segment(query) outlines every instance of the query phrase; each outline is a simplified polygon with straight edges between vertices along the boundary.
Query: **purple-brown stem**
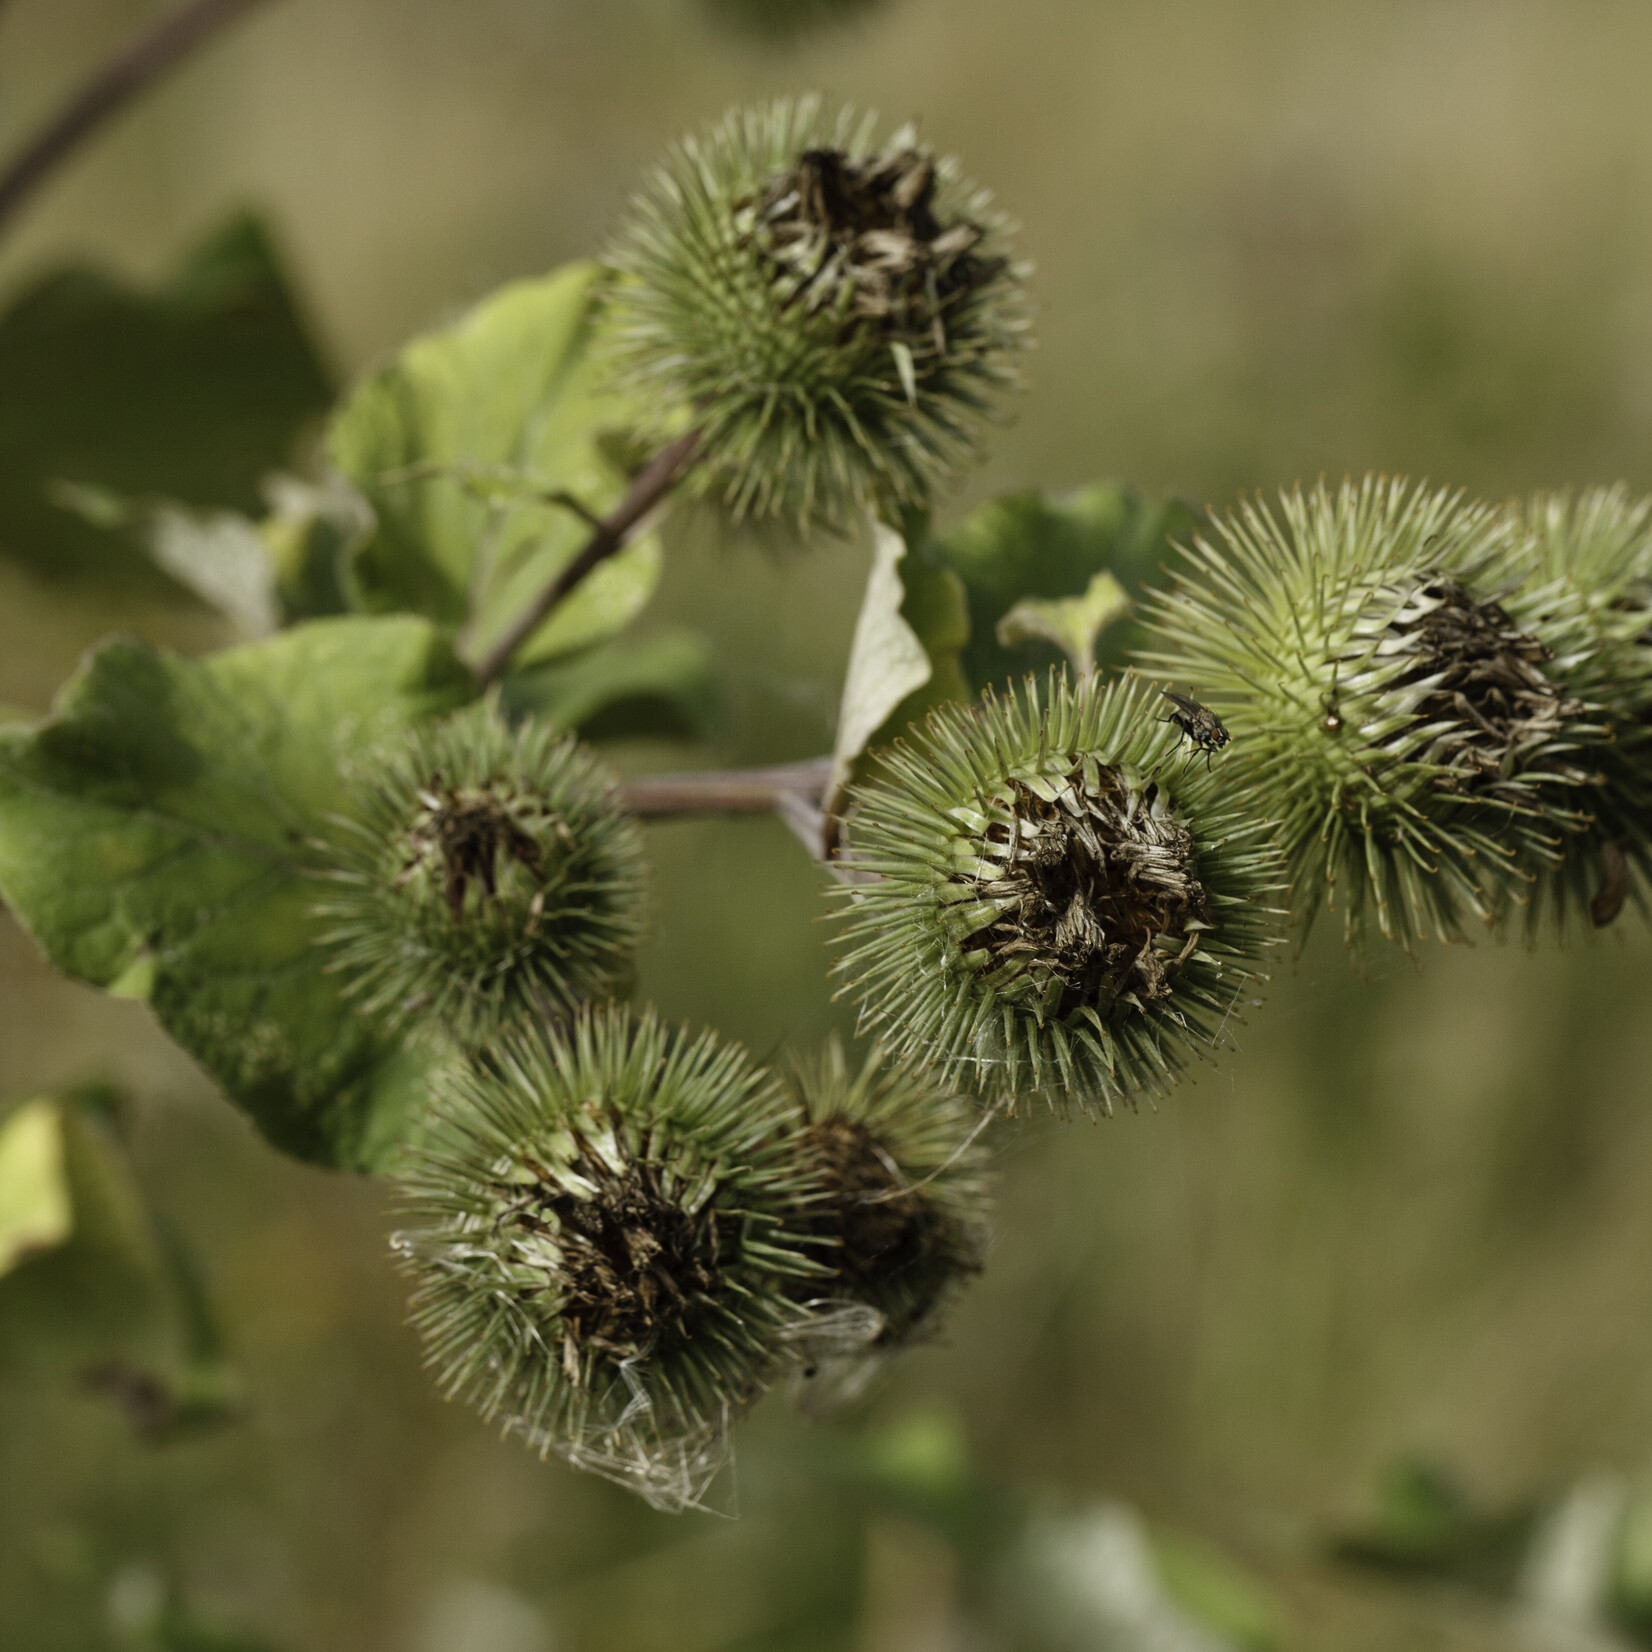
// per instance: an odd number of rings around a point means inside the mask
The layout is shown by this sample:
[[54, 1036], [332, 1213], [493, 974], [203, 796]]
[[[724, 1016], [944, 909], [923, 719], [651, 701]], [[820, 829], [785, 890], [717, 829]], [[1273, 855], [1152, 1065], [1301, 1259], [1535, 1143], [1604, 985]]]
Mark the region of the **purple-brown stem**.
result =
[[190, 0], [147, 32], [120, 49], [88, 78], [0, 171], [0, 226], [4, 225], [51, 172], [136, 95], [217, 32], [267, 0]]
[[832, 766], [831, 757], [823, 757], [772, 767], [722, 771], [685, 771], [645, 777], [625, 783], [621, 790], [626, 806], [631, 812], [645, 818], [691, 813], [771, 813], [784, 797], [799, 797], [818, 806]]
[[690, 432], [667, 445], [638, 472], [617, 507], [605, 518], [601, 519], [584, 547], [515, 619], [472, 668], [479, 683], [486, 685], [500, 677], [512, 655], [564, 598], [603, 562], [625, 547], [640, 525], [698, 458], [699, 432]]
[[624, 784], [621, 795], [628, 810], [644, 819], [693, 814], [777, 814], [816, 859], [832, 862], [831, 843], [822, 804], [834, 761], [826, 756], [785, 765], [730, 771], [690, 771], [646, 777]]

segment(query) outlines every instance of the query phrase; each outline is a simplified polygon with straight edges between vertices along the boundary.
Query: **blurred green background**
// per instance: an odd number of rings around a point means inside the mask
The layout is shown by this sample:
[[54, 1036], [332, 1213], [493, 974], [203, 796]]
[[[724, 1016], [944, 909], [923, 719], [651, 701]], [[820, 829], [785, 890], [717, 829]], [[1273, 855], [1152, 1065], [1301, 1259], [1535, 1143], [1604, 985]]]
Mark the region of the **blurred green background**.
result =
[[[158, 1579], [290, 1652], [961, 1650], [967, 1577], [929, 1525], [847, 1487], [843, 1465], [920, 1436], [1055, 1505], [1111, 1496], [1219, 1544], [1274, 1593], [1290, 1648], [1461, 1648], [1512, 1645], [1501, 1608], [1464, 1590], [1406, 1587], [1325, 1559], [1323, 1537], [1355, 1517], [1383, 1465], [1413, 1455], [1443, 1464], [1489, 1505], [1559, 1489], [1592, 1471], [1652, 1474], [1652, 1024], [1643, 1011], [1649, 943], [1629, 918], [1597, 944], [1439, 951], [1356, 978], [1326, 935], [1279, 971], [1230, 1058], [1155, 1111], [1094, 1125], [1033, 1122], [1006, 1139], [999, 1243], [944, 1346], [919, 1351], [849, 1423], [809, 1426], [771, 1399], [741, 1436], [740, 1519], [656, 1516], [613, 1489], [536, 1460], [432, 1397], [403, 1317], [381, 1188], [278, 1159], [135, 1008], [60, 980], [13, 927], [0, 928], [0, 1098], [91, 1078], [128, 1086], [143, 1182], [203, 1254], [249, 1394], [245, 1423], [161, 1447], [143, 1446], [98, 1399], [34, 1383], [0, 1389], [0, 1643], [28, 1650], [99, 1647]], [[816, 86], [921, 122], [1019, 217], [1041, 313], [1030, 391], [942, 522], [998, 489], [1116, 477], [1219, 505], [1241, 490], [1379, 467], [1500, 494], [1574, 481], [1652, 486], [1652, 10], [1625, 0], [951, 0], [894, 0], [790, 45], [751, 39], [690, 0], [282, 0], [189, 65], [60, 174], [0, 248], [0, 295], [69, 260], [153, 282], [235, 208], [254, 207], [273, 225], [325, 355], [342, 381], [500, 282], [592, 251], [663, 144], [739, 100]], [[668, 1014], [711, 1023], [765, 1053], [848, 1025], [827, 984], [816, 871], [779, 825], [764, 819], [651, 828], [660, 897], [641, 990]], [[620, 748], [627, 769], [797, 759], [826, 749], [866, 552], [828, 543], [782, 559], [684, 521], [651, 622], [697, 624], [717, 639], [726, 703], [711, 746]], [[117, 625], [194, 650], [226, 639], [205, 613], [38, 578], [0, 559], [0, 703], [41, 711], [88, 641]], [[0, 12], [0, 136], [14, 143], [92, 61], [161, 9], [135, 0], [14, 0]]]

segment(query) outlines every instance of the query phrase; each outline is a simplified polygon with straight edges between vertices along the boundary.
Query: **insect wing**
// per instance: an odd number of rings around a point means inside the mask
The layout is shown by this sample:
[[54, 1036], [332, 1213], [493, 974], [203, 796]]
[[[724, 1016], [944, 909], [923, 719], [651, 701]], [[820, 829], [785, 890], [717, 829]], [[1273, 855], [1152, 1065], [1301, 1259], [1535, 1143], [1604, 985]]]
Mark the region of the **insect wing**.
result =
[[1161, 690], [1162, 695], [1177, 708], [1170, 719], [1176, 723], [1196, 748], [1209, 752], [1219, 750], [1230, 742], [1230, 735], [1215, 713], [1192, 698], [1169, 690]]

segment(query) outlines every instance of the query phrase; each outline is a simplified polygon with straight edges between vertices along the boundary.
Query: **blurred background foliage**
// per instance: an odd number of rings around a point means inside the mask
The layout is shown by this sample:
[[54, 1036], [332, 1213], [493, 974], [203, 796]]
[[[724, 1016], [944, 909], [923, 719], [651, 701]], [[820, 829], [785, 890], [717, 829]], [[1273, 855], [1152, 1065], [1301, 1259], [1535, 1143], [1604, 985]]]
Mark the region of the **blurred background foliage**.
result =
[[[293, 1652], [730, 1652], [963, 1648], [970, 1618], [1026, 1614], [981, 1598], [988, 1561], [1040, 1528], [1122, 1553], [1147, 1540], [1232, 1643], [1341, 1650], [1512, 1646], [1507, 1534], [1652, 1476], [1652, 1025], [1641, 1008], [1651, 946], [1630, 919], [1595, 945], [1437, 951], [1359, 982], [1323, 935], [1245, 1018], [1243, 1054], [1148, 1115], [1022, 1129], [1006, 1142], [999, 1244], [944, 1346], [923, 1350], [848, 1424], [805, 1425], [772, 1401], [742, 1435], [738, 1521], [654, 1515], [616, 1490], [531, 1458], [432, 1397], [403, 1318], [380, 1187], [278, 1159], [134, 1007], [60, 980], [14, 928], [0, 929], [0, 1097], [104, 1082], [130, 1095], [123, 1126], [155, 1232], [178, 1230], [203, 1260], [242, 1421], [146, 1444], [107, 1396], [17, 1370], [0, 1377], [0, 1642], [25, 1649], [277, 1647]], [[1197, 505], [1316, 475], [1385, 467], [1498, 494], [1652, 474], [1652, 135], [1643, 89], [1652, 15], [1627, 0], [1031, 1], [894, 0], [798, 35], [753, 0], [282, 0], [185, 68], [63, 172], [0, 251], [0, 704], [39, 712], [89, 640], [117, 626], [196, 652], [229, 633], [134, 556], [124, 578], [61, 578], [94, 559], [76, 517], [13, 509], [19, 473], [250, 509], [262, 464], [303, 451], [328, 391], [500, 282], [591, 253], [661, 146], [734, 101], [817, 85], [923, 124], [1021, 219], [1042, 313], [1030, 394], [938, 531], [995, 491], [1117, 477]], [[673, 524], [650, 626], [709, 635], [721, 684], [709, 744], [615, 743], [626, 769], [790, 760], [826, 750], [868, 549], [828, 544], [776, 558], [693, 517]], [[711, 1023], [766, 1053], [846, 1024], [827, 987], [815, 870], [776, 821], [734, 820], [651, 827], [660, 901], [640, 989], [668, 1014]], [[15, 143], [91, 62], [160, 10], [152, 0], [13, 1], [0, 16], [0, 138]], [[125, 307], [207, 364], [191, 388], [115, 405], [144, 364], [98, 347], [98, 317]], [[269, 424], [230, 432], [214, 409], [223, 364], [270, 377]], [[76, 343], [43, 357], [18, 320], [48, 301]], [[185, 414], [216, 434], [187, 448], [153, 438]], [[81, 429], [69, 415], [102, 396], [107, 420]], [[1649, 1564], [1630, 1519], [1621, 1567]], [[270, 258], [291, 277], [293, 305], [264, 279]], [[117, 444], [123, 469], [76, 468]]]

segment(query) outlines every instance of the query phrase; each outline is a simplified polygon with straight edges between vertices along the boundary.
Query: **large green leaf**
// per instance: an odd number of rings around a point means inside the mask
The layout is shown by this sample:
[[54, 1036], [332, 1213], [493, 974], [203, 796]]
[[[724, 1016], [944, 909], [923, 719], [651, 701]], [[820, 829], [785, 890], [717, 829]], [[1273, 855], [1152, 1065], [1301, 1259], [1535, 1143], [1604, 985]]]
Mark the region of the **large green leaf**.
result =
[[718, 708], [711, 640], [698, 632], [675, 626], [642, 638], [617, 638], [578, 655], [506, 678], [502, 685], [504, 704], [510, 714], [533, 713], [558, 728], [594, 740], [637, 738], [691, 739], [705, 736]]
[[[1132, 599], [1144, 584], [1155, 583], [1172, 539], [1184, 537], [1198, 521], [1194, 512], [1178, 501], [1153, 501], [1123, 484], [1102, 481], [1059, 496], [1030, 490], [1003, 496], [983, 506], [926, 549], [961, 578], [968, 593], [970, 636], [963, 653], [963, 667], [975, 689], [1006, 682], [1029, 671], [1041, 672], [1063, 660], [1062, 649], [1021, 629], [1022, 642], [1000, 641], [999, 622], [1025, 599], [1056, 599], [1082, 596], [1098, 573], [1110, 572]], [[1116, 625], [1105, 634], [1099, 653], [1102, 666], [1118, 662], [1137, 642], [1135, 626]]]
[[[368, 611], [413, 610], [463, 635], [463, 649], [476, 658], [588, 539], [591, 527], [574, 506], [599, 516], [617, 504], [627, 482], [603, 437], [628, 423], [625, 406], [603, 390], [589, 350], [600, 276], [596, 266], [579, 263], [540, 279], [510, 283], [449, 327], [417, 339], [351, 395], [333, 422], [330, 446], [335, 463], [366, 495], [377, 514], [377, 529], [353, 554], [352, 573], [356, 601]], [[659, 575], [660, 546], [647, 534], [592, 573], [516, 653], [518, 667], [590, 646], [619, 631], [649, 598]]]
[[213, 1074], [275, 1144], [299, 1156], [339, 1167], [374, 1168], [391, 1156], [402, 1130], [416, 1064], [346, 1007], [312, 944], [314, 893], [304, 872], [311, 843], [340, 805], [339, 764], [419, 717], [461, 703], [475, 687], [432, 625], [411, 616], [319, 620], [197, 662], [124, 638], [105, 643], [62, 691], [52, 717], [35, 730], [0, 730], [0, 892], [56, 964], [91, 984], [148, 1000], [161, 1024]]
[[203, 245], [170, 280], [151, 292], [136, 291], [91, 270], [69, 269], [46, 276], [23, 291], [0, 317], [0, 551], [49, 576], [113, 574], [160, 588], [164, 581], [131, 537], [100, 526], [58, 502], [65, 487], [95, 485], [128, 497], [162, 496], [196, 506], [256, 511], [263, 475], [290, 460], [296, 436], [332, 400], [330, 377], [311, 342], [267, 236], [255, 219], [237, 217]]

